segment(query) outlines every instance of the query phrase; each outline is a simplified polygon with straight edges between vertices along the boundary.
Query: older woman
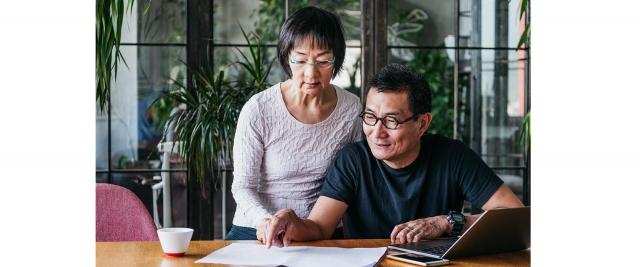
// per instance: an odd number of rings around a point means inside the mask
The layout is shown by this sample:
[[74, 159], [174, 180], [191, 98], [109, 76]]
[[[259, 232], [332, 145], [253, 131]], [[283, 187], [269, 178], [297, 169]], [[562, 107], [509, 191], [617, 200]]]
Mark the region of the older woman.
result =
[[244, 106], [239, 117], [233, 148], [234, 168], [232, 190], [237, 206], [232, 227], [226, 238], [230, 240], [259, 240], [263, 230], [273, 213], [283, 208], [293, 209], [300, 217], [307, 217], [319, 194], [326, 171], [338, 150], [348, 143], [359, 140], [361, 135], [360, 125], [357, 120], [361, 106], [359, 98], [343, 89], [330, 83], [340, 71], [345, 55], [345, 41], [340, 20], [336, 15], [316, 7], [306, 7], [297, 11], [286, 20], [281, 29], [277, 50], [279, 62], [290, 78], [253, 96]]

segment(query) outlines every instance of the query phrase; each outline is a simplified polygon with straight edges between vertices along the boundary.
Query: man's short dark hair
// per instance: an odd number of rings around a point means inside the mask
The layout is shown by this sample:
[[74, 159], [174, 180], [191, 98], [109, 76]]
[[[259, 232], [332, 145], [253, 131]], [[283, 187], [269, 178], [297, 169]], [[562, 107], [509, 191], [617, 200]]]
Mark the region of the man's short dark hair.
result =
[[332, 77], [335, 78], [341, 69], [344, 60], [346, 45], [341, 22], [335, 14], [317, 7], [309, 6], [298, 10], [288, 17], [281, 28], [277, 49], [278, 59], [285, 72], [291, 77], [292, 73], [289, 64], [289, 59], [290, 53], [296, 44], [301, 44], [306, 38], [310, 38], [316, 45], [324, 49], [328, 49], [332, 51], [335, 58], [334, 67]]
[[366, 94], [368, 94], [369, 88], [376, 87], [378, 92], [390, 91], [399, 92], [406, 91], [408, 94], [409, 110], [415, 114], [423, 114], [431, 111], [432, 107], [432, 95], [431, 90], [425, 79], [421, 77], [411, 69], [403, 65], [394, 63], [386, 66], [372, 77], [369, 82]]

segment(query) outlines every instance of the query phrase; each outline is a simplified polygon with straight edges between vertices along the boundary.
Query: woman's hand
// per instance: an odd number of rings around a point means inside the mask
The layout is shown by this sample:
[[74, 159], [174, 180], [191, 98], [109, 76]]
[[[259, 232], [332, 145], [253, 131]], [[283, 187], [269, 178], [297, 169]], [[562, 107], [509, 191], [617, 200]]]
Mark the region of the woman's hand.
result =
[[269, 224], [270, 218], [266, 218], [257, 226], [256, 230], [256, 234], [257, 240], [264, 244], [265, 240], [265, 235], [264, 237], [265, 230], [268, 224]]
[[300, 219], [292, 209], [282, 209], [275, 213], [273, 217], [265, 220], [263, 225], [263, 229], [261, 233], [263, 237], [262, 242], [266, 244], [267, 248], [274, 246], [279, 247], [288, 246], [292, 238], [292, 236], [296, 223], [300, 223]]

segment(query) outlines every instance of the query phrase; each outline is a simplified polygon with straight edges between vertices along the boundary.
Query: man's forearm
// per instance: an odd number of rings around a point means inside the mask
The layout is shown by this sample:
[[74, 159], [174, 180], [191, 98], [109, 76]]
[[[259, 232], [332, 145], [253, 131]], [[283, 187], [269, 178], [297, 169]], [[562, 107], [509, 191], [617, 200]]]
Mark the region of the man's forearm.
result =
[[[305, 219], [298, 217], [292, 209], [282, 209], [276, 212], [273, 217], [267, 220], [264, 232], [264, 241], [268, 248], [273, 244], [277, 246], [283, 245], [287, 247], [290, 241], [310, 241], [326, 239], [330, 238], [340, 217], [332, 218], [327, 215], [314, 217], [314, 211], [317, 211], [318, 202], [310, 214], [310, 219]], [[321, 197], [320, 202], [323, 202]]]
[[313, 221], [308, 219], [299, 219], [301, 220], [293, 225], [294, 229], [292, 241], [313, 241], [318, 240], [329, 239], [332, 233], [324, 233], [320, 225]]

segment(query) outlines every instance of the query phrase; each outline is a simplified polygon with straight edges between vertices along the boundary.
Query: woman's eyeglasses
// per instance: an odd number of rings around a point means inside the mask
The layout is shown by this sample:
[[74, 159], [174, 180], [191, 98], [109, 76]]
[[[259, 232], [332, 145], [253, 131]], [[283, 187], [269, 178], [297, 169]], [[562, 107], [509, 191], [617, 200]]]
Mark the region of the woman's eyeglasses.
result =
[[293, 68], [300, 68], [308, 64], [309, 65], [314, 65], [322, 69], [327, 69], [333, 66], [335, 62], [335, 58], [334, 58], [330, 60], [308, 61], [304, 60], [297, 60], [291, 57], [289, 57], [289, 62]]

